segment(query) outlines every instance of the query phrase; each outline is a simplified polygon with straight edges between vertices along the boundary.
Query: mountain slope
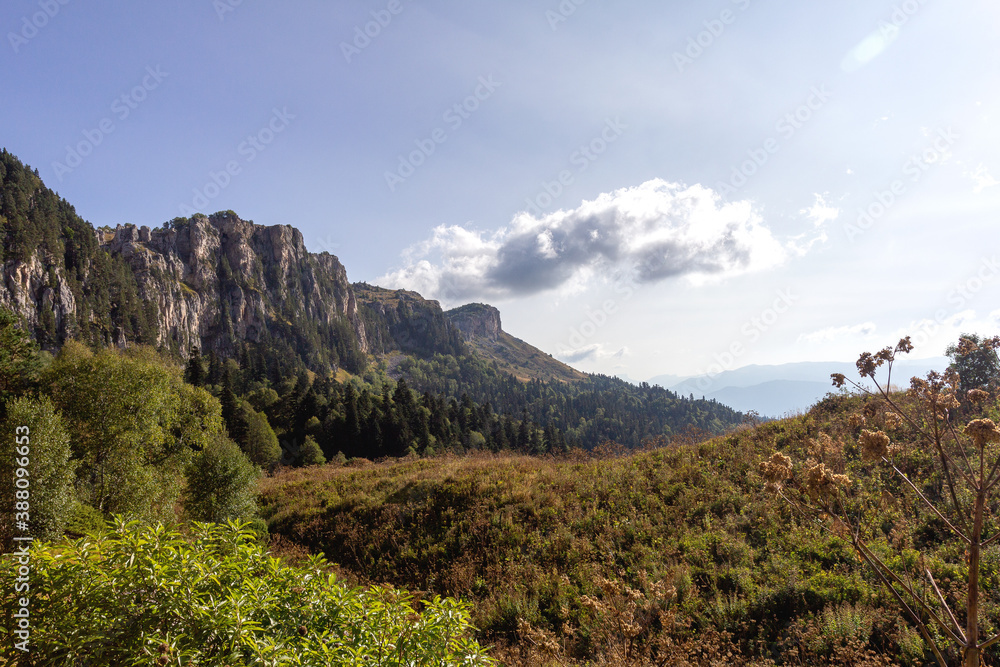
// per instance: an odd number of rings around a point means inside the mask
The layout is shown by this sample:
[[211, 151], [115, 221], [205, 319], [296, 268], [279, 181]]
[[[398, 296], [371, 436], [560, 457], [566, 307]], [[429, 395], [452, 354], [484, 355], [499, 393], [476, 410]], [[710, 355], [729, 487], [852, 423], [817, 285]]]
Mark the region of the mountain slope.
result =
[[471, 349], [482, 359], [496, 363], [498, 368], [522, 380], [556, 380], [570, 382], [586, 379], [587, 375], [557, 360], [550, 355], [503, 331], [499, 311], [490, 305], [473, 303], [444, 312], [449, 321], [456, 326]]
[[669, 436], [692, 426], [716, 433], [740, 422], [741, 414], [715, 402], [687, 399], [659, 387], [635, 386], [610, 378], [583, 375], [502, 330], [498, 310], [478, 303], [445, 314], [438, 303], [416, 293], [348, 282], [346, 268], [332, 254], [307, 252], [300, 231], [286, 225], [260, 226], [229, 211], [176, 219], [154, 229], [129, 224], [95, 229], [15, 157], [3, 150], [0, 155], [0, 268], [3, 274], [0, 303], [20, 315], [43, 348], [54, 351], [72, 337], [96, 346], [147, 344], [169, 352], [178, 359], [192, 358], [195, 348], [208, 355], [213, 383], [232, 382], [234, 392], [248, 393], [267, 385], [281, 388], [291, 378], [299, 391], [286, 394], [291, 411], [311, 383], [309, 371], [322, 378], [345, 378], [341, 370], [363, 376], [387, 415], [386, 384], [379, 368], [384, 357], [392, 355], [391, 379], [403, 379], [426, 400], [443, 401], [436, 413], [464, 421], [472, 408], [466, 399], [509, 419], [482, 421], [501, 424], [505, 433], [491, 433], [486, 441], [528, 443], [535, 451], [549, 451], [565, 446], [595, 447], [607, 438], [634, 447], [651, 437]]

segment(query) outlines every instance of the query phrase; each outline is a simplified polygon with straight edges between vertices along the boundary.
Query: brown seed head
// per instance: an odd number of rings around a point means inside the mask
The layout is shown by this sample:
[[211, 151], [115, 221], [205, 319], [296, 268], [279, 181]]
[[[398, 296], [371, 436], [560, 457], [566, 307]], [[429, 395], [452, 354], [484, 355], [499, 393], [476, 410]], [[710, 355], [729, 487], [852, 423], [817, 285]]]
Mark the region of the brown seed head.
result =
[[792, 476], [792, 463], [791, 458], [779, 452], [774, 452], [769, 460], [761, 463], [760, 468], [761, 473], [770, 484], [777, 485], [780, 489], [780, 483]]
[[828, 497], [834, 495], [839, 487], [845, 487], [851, 485], [851, 480], [846, 475], [834, 474], [822, 463], [818, 463], [810, 468], [807, 473], [804, 487], [809, 496], [815, 500], [824, 497]]
[[885, 412], [883, 417], [884, 427], [887, 430], [894, 430], [900, 427], [904, 423], [902, 418], [897, 412]]
[[969, 436], [977, 447], [981, 447], [988, 442], [994, 442], [1000, 440], [1000, 430], [992, 420], [988, 419], [978, 419], [970, 421], [965, 428], [965, 434]]
[[989, 392], [985, 391], [981, 389], [972, 389], [967, 392], [967, 397], [971, 402], [976, 403], [980, 403], [988, 399], [990, 395]]
[[873, 431], [866, 429], [860, 433], [859, 443], [862, 453], [862, 459], [868, 461], [881, 459], [890, 455], [890, 440], [888, 435], [881, 431]]

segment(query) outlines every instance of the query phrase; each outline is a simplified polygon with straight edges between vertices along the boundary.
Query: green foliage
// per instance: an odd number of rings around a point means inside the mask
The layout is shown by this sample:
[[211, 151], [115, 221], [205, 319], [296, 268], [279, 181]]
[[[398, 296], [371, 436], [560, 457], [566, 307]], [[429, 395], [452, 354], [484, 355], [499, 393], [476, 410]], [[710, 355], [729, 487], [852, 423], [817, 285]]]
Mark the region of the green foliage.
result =
[[0, 307], [0, 406], [4, 405], [9, 399], [24, 391], [34, 378], [39, 366], [37, 346], [28, 334], [20, 327], [17, 316], [8, 310]]
[[110, 349], [94, 353], [80, 344], [68, 342], [43, 376], [43, 385], [68, 422], [73, 438], [73, 456], [78, 461], [77, 484], [82, 500], [106, 514], [120, 513], [139, 518], [173, 517], [173, 505], [180, 493], [183, 470], [190, 456], [190, 448], [184, 437], [197, 440], [207, 436], [218, 424], [217, 412], [209, 399], [198, 389], [185, 389], [178, 370], [169, 368], [151, 351], [140, 349], [125, 353]]
[[[265, 553], [245, 525], [194, 524], [193, 540], [160, 525], [151, 527], [117, 521], [104, 536], [85, 538], [65, 544], [41, 544], [32, 548], [31, 603], [31, 655], [35, 665], [91, 664], [110, 665], [148, 665], [153, 664], [355, 666], [377, 665], [438, 667], [493, 664], [469, 635], [467, 608], [457, 601], [437, 598], [426, 600], [418, 614], [411, 595], [391, 588], [377, 587], [366, 590], [348, 587], [326, 572], [322, 558], [312, 558], [302, 567], [289, 566]], [[17, 559], [4, 558], [0, 564], [0, 585], [5, 609], [13, 607]], [[0, 641], [7, 651], [12, 644], [11, 624], [0, 624]]]
[[247, 458], [236, 444], [226, 436], [218, 433], [205, 448], [195, 454], [187, 469], [186, 478], [187, 484], [184, 495], [184, 506], [186, 514], [192, 519], [198, 521], [219, 522], [251, 518], [256, 514], [255, 491], [260, 472]]
[[271, 468], [281, 457], [281, 448], [276, 435], [265, 415], [254, 410], [245, 401], [240, 407], [239, 417], [245, 426], [243, 429], [244, 437], [241, 447], [251, 462], [265, 469]]
[[[637, 386], [613, 377], [594, 374], [578, 382], [532, 380], [524, 382], [473, 356], [456, 357], [436, 355], [429, 359], [408, 358], [398, 367], [404, 378], [416, 390], [459, 400], [463, 392], [474, 402], [490, 405], [498, 414], [524, 416], [540, 429], [551, 427], [556, 438], [548, 449], [558, 451], [567, 446], [592, 449], [608, 439], [636, 449], [646, 438], [679, 434], [692, 427], [715, 435], [742, 421], [741, 414], [713, 400], [685, 398], [663, 388], [642, 383]], [[489, 448], [496, 450], [508, 447], [522, 451], [532, 451], [525, 443], [484, 431], [483, 435], [494, 442]]]
[[306, 436], [304, 441], [299, 450], [299, 464], [303, 466], [322, 465], [327, 462], [320, 447], [312, 436]]
[[[7, 418], [0, 427], [3, 440], [0, 444], [0, 497], [7, 499], [0, 507], [0, 531], [14, 527], [15, 500], [23, 500], [29, 508], [29, 529], [26, 533], [37, 539], [53, 539], [61, 536], [74, 501], [73, 486], [75, 462], [70, 460], [70, 439], [61, 417], [48, 397], [37, 398], [25, 396], [11, 400], [6, 407]], [[23, 467], [28, 472], [26, 488], [15, 487], [15, 468]], [[0, 535], [0, 543], [7, 545], [8, 535]]]
[[962, 333], [958, 342], [950, 345], [946, 348], [946, 354], [951, 360], [951, 369], [958, 373], [962, 390], [995, 388], [1000, 382], [1000, 360], [994, 348], [1000, 343], [1000, 338], [985, 339], [976, 334], [968, 334]]

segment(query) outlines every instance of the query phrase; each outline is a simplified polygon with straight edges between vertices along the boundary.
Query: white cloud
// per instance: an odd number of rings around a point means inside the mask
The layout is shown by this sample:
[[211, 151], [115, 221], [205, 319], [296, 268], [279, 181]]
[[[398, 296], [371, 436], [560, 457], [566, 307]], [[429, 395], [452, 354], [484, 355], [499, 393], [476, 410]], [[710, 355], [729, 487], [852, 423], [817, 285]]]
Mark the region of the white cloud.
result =
[[839, 217], [840, 209], [830, 205], [826, 201], [823, 195], [814, 194], [815, 200], [812, 206], [806, 209], [802, 209], [799, 213], [807, 216], [813, 223], [815, 228], [821, 227], [827, 222], [835, 220]]
[[800, 334], [799, 339], [810, 343], [823, 343], [841, 340], [845, 337], [868, 337], [872, 335], [877, 328], [875, 324], [870, 321], [849, 326], [829, 327], [805, 334]]
[[974, 189], [974, 193], [978, 194], [984, 190], [1000, 184], [993, 176], [985, 165], [980, 163], [973, 172], [965, 172], [964, 175], [971, 178], [975, 184]]
[[[656, 179], [637, 186], [606, 193], [571, 210], [562, 210], [537, 218], [525, 212], [517, 214], [509, 225], [493, 232], [474, 231], [458, 225], [435, 227], [431, 238], [408, 249], [403, 256], [404, 266], [377, 279], [379, 284], [416, 290], [426, 296], [450, 303], [479, 298], [497, 298], [533, 294], [554, 289], [580, 290], [595, 276], [624, 270], [641, 283], [653, 283], [682, 276], [694, 282], [731, 277], [775, 267], [787, 259], [790, 250], [777, 240], [746, 201], [725, 203], [710, 189], [700, 185], [688, 186]], [[830, 215], [821, 206], [820, 215]]]
[[577, 349], [567, 350], [563, 350], [554, 355], [560, 360], [567, 363], [577, 363], [581, 361], [597, 361], [607, 359], [622, 359], [630, 355], [629, 347], [625, 346], [614, 352], [607, 351], [603, 345], [599, 343], [595, 343]]

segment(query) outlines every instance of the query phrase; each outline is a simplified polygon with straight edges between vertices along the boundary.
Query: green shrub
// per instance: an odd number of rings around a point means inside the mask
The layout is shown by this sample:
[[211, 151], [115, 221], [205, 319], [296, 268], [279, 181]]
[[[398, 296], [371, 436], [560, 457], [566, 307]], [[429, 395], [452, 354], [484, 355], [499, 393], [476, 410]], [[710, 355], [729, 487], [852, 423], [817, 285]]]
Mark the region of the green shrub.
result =
[[221, 522], [231, 520], [252, 518], [257, 510], [255, 499], [256, 485], [261, 471], [248, 460], [236, 443], [223, 434], [217, 434], [214, 440], [195, 455], [187, 470], [187, 486], [184, 496], [185, 511], [190, 518], [199, 521]]
[[[420, 665], [433, 666], [494, 664], [468, 635], [471, 629], [465, 604], [451, 599], [427, 599], [418, 615], [410, 594], [388, 587], [350, 588], [324, 572], [323, 558], [314, 556], [303, 567], [290, 566], [264, 552], [245, 524], [191, 524], [196, 535], [190, 540], [176, 530], [117, 519], [105, 535], [59, 544], [40, 544], [31, 550], [31, 657], [34, 665], [182, 665]], [[14, 596], [17, 559], [0, 559], [0, 584], [5, 608], [10, 609]], [[9, 624], [0, 624], [0, 641], [7, 651], [14, 643]]]
[[[10, 401], [6, 404], [7, 419], [0, 426], [0, 491], [5, 501], [0, 508], [0, 533], [4, 533], [6, 527], [14, 526], [15, 501], [22, 502], [28, 507], [30, 534], [36, 539], [52, 539], [62, 535], [68, 514], [74, 502], [73, 485], [75, 463], [70, 460], [70, 439], [61, 417], [48, 397], [35, 398], [24, 396]], [[27, 473], [15, 487], [15, 471], [22, 467]]]

